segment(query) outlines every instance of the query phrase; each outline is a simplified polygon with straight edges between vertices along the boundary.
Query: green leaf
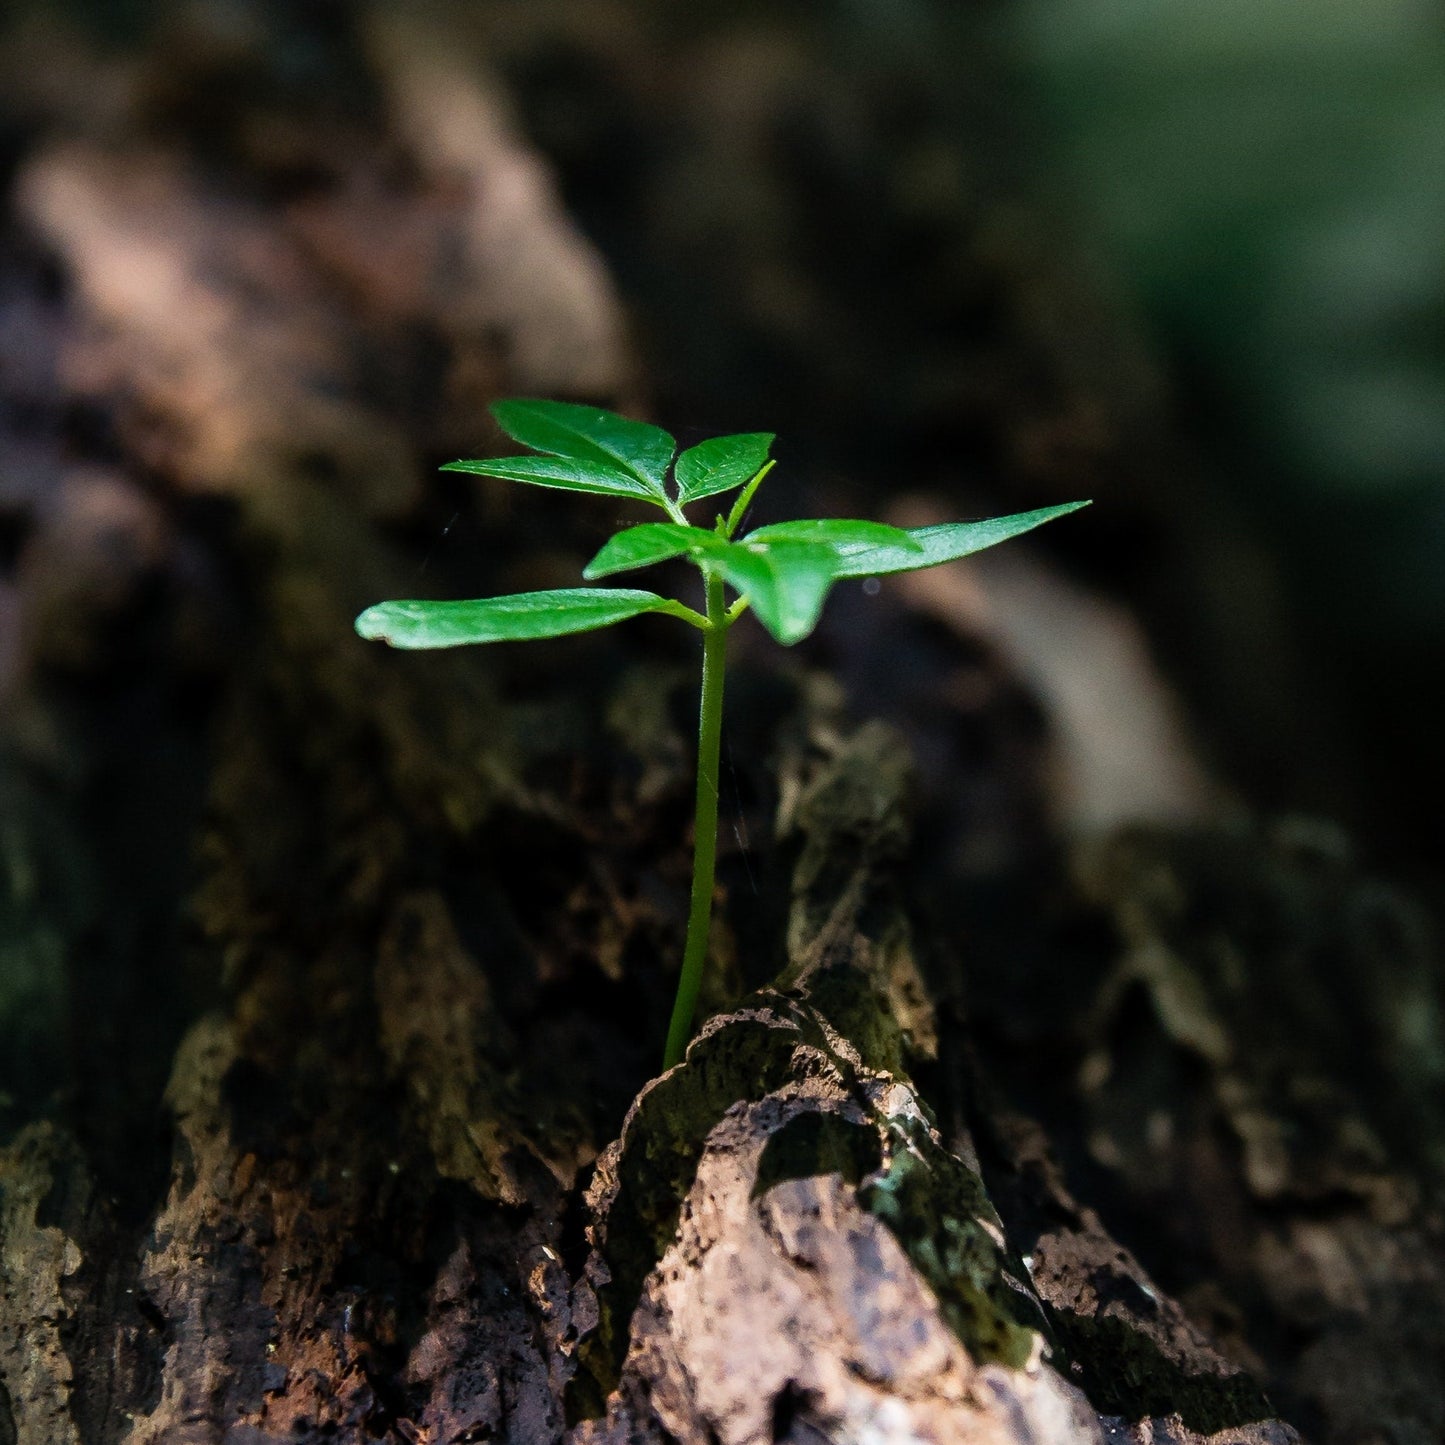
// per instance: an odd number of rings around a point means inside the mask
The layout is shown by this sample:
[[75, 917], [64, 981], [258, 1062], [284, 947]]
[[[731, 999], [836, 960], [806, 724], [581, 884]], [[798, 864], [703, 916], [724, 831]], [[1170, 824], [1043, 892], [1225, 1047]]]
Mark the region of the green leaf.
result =
[[715, 533], [696, 527], [673, 523], [647, 523], [629, 528], [616, 534], [605, 544], [584, 569], [584, 577], [591, 579], [664, 561], [690, 551], [723, 545]]
[[678, 457], [674, 471], [679, 503], [684, 504], [729, 490], [748, 481], [765, 465], [774, 433], [728, 435], [710, 439], [688, 449]]
[[551, 488], [656, 501], [656, 497], [647, 485], [629, 473], [596, 461], [580, 461], [574, 458], [516, 456], [492, 459], [460, 460], [444, 464], [441, 470], [497, 477]]
[[803, 519], [767, 525], [748, 534], [746, 540], [769, 542], [804, 542], [827, 546], [840, 553], [866, 548], [893, 547], [913, 554], [923, 566], [923, 546], [906, 530], [871, 521], [836, 519]]
[[1078, 501], [1028, 512], [974, 522], [945, 524], [909, 529], [908, 534], [921, 549], [921, 553], [892, 546], [842, 546], [838, 551], [835, 576], [840, 578], [875, 576], [927, 568], [967, 556], [1026, 532], [1044, 523], [1089, 505], [1088, 501]]
[[673, 437], [661, 429], [599, 408], [545, 400], [506, 400], [493, 403], [490, 409], [499, 426], [512, 439], [539, 452], [624, 470], [639, 480], [653, 499], [666, 497], [665, 476], [677, 445]]
[[745, 517], [753, 499], [760, 486], [775, 464], [770, 460], [762, 469], [758, 471], [738, 493], [723, 526], [723, 535], [729, 539], [733, 537], [737, 528]]
[[[704, 528], [660, 523], [640, 525], [618, 534], [607, 543], [587, 567], [585, 575], [593, 577], [661, 561], [687, 553], [704, 569], [719, 571], [734, 590], [743, 595], [764, 626], [779, 641], [789, 646], [807, 636], [815, 627], [827, 592], [836, 576], [836, 554], [830, 546], [788, 539], [778, 541], [747, 539], [734, 543]], [[896, 530], [878, 527], [885, 534]]]
[[816, 625], [826, 594], [836, 577], [836, 554], [828, 547], [799, 541], [757, 542], [750, 540], [723, 544], [711, 554], [723, 576], [747, 601], [766, 629], [783, 645], [791, 645], [805, 638]]
[[690, 610], [652, 593], [638, 590], [581, 588], [541, 591], [465, 601], [389, 601], [370, 607], [356, 619], [356, 630], [364, 639], [384, 641], [397, 648], [428, 649], [498, 641], [546, 638], [600, 628], [646, 612], [661, 611], [684, 617]]

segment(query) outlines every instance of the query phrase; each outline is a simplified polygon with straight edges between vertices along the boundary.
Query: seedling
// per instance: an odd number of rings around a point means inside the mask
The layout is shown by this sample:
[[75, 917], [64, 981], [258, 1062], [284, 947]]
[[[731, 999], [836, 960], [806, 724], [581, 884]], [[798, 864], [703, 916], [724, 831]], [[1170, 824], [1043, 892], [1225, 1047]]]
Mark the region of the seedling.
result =
[[[683, 965], [666, 1044], [664, 1069], [680, 1061], [690, 1036], [707, 952], [714, 887], [720, 745], [727, 633], [749, 609], [778, 642], [792, 646], [813, 631], [829, 589], [840, 580], [924, 569], [970, 555], [1088, 504], [1081, 501], [988, 520], [902, 529], [870, 521], [818, 519], [776, 523], [737, 535], [759, 487], [775, 463], [768, 458], [772, 433], [719, 436], [677, 453], [676, 440], [660, 428], [588, 406], [540, 400], [507, 400], [490, 408], [503, 433], [538, 454], [451, 462], [444, 469], [651, 503], [670, 519], [631, 526], [613, 535], [583, 570], [589, 581], [684, 556], [702, 573], [704, 610], [647, 591], [613, 586], [550, 590], [464, 601], [391, 601], [370, 607], [355, 620], [359, 635], [406, 649], [427, 649], [488, 642], [547, 638], [600, 628], [647, 612], [679, 618], [702, 632], [703, 649], [692, 884]], [[734, 502], [708, 529], [688, 522], [685, 507], [739, 489]]]

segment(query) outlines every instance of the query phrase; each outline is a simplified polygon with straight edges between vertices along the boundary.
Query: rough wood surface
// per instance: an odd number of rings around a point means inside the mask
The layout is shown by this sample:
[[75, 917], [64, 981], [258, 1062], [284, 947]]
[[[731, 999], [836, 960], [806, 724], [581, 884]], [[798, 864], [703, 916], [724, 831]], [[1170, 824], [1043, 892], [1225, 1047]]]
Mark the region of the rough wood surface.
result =
[[[1002, 907], [964, 950], [946, 913], [926, 935], [915, 910], [914, 814], [925, 816], [937, 869], [980, 856], [978, 817], [997, 817], [996, 848], [1040, 852], [1049, 759], [1000, 655], [895, 606], [896, 636], [945, 657], [920, 707], [999, 755], [922, 789], [898, 731], [846, 721], [837, 688], [794, 664], [740, 659], [735, 839], [726, 838], [708, 1024], [677, 1070], [652, 1078], [684, 922], [691, 648], [660, 624], [511, 652], [398, 658], [351, 635], [361, 605], [409, 590], [508, 591], [568, 579], [617, 516], [491, 485], [446, 492], [431, 464], [478, 447], [478, 418], [492, 396], [532, 390], [634, 402], [642, 374], [611, 279], [509, 121], [502, 82], [436, 30], [389, 14], [327, 32], [328, 91], [268, 69], [269, 39], [196, 22], [154, 55], [107, 59], [41, 28], [11, 37], [5, 101], [22, 136], [1, 240], [4, 506], [26, 529], [4, 581], [5, 1011], [6, 1038], [27, 1041], [0, 1153], [0, 1442], [557, 1441], [1289, 1442], [1298, 1423], [1322, 1439], [1425, 1441], [1438, 1423], [1439, 1155], [1410, 1149], [1439, 1119], [1435, 956], [1418, 914], [1335, 862], [1251, 836], [1147, 835], [1081, 851], [1075, 883], [1051, 876], [1077, 937], [1049, 952]], [[867, 634], [841, 672], [886, 673], [898, 642]], [[949, 803], [979, 799], [965, 851]], [[1298, 987], [1322, 956], [1335, 963], [1326, 991]], [[1370, 1045], [1339, 1064], [1363, 1015]], [[1307, 928], [1259, 925], [1299, 907]], [[466, 548], [437, 550], [459, 517]]]

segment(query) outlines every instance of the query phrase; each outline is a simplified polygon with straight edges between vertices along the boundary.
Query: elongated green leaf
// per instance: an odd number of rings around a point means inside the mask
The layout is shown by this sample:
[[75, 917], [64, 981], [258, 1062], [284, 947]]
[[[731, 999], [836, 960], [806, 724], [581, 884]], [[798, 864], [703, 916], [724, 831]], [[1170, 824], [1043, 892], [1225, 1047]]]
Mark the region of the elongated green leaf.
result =
[[397, 648], [427, 649], [510, 640], [526, 640], [559, 636], [603, 627], [645, 612], [663, 611], [682, 616], [689, 610], [648, 591], [580, 588], [542, 591], [463, 601], [394, 600], [370, 607], [356, 619], [356, 630], [364, 639], [384, 641]]
[[605, 544], [584, 569], [584, 577], [591, 579], [664, 561], [697, 549], [726, 545], [716, 534], [700, 528], [674, 523], [647, 523], [618, 532]]
[[745, 540], [760, 542], [803, 542], [828, 546], [843, 555], [860, 548], [894, 547], [913, 554], [923, 566], [924, 548], [908, 531], [877, 522], [840, 519], [803, 519], [767, 525], [748, 534]]
[[727, 520], [723, 524], [723, 537], [734, 537], [746, 517], [760, 486], [768, 479], [768, 474], [773, 468], [773, 463], [769, 462], [733, 499], [733, 504], [728, 510]]
[[921, 553], [892, 546], [841, 546], [834, 574], [837, 578], [875, 576], [926, 568], [962, 558], [1028, 531], [1044, 523], [1089, 505], [1088, 501], [1077, 501], [1028, 512], [974, 522], [945, 524], [909, 529], [908, 534], [921, 549]]
[[764, 466], [774, 433], [728, 435], [710, 439], [688, 449], [678, 457], [674, 470], [679, 502], [684, 504], [729, 490], [748, 481]]
[[497, 401], [491, 407], [492, 414], [503, 431], [514, 440], [537, 451], [582, 462], [600, 462], [610, 467], [618, 467], [637, 478], [655, 500], [665, 497], [665, 477], [676, 447], [674, 438], [660, 428], [623, 417], [603, 409], [569, 403], [532, 399]]
[[791, 645], [805, 638], [816, 625], [826, 594], [836, 577], [834, 552], [826, 546], [794, 541], [758, 542], [725, 543], [710, 556], [729, 583], [746, 598], [762, 624], [781, 644]]
[[656, 497], [646, 484], [628, 472], [597, 461], [583, 461], [566, 457], [516, 456], [491, 459], [460, 460], [444, 464], [441, 470], [497, 477], [551, 488], [656, 501]]

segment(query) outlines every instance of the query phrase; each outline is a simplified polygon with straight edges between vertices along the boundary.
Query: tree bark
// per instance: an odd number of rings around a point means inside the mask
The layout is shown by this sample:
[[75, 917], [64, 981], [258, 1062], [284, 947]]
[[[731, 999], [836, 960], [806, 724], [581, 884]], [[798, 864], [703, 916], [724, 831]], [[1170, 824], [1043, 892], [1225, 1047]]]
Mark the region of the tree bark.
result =
[[[1439, 995], [1411, 905], [1378, 893], [1316, 839], [1141, 833], [1081, 848], [1064, 915], [1096, 931], [1074, 958], [1079, 976], [979, 974], [922, 931], [910, 889], [918, 776], [895, 729], [847, 721], [835, 688], [815, 672], [745, 656], [732, 722], [762, 745], [734, 762], [742, 836], [727, 838], [706, 1023], [678, 1068], [655, 1074], [685, 920], [692, 643], [660, 620], [526, 649], [404, 656], [359, 642], [351, 618], [381, 597], [565, 585], [616, 516], [491, 484], [445, 492], [430, 465], [489, 445], [480, 420], [493, 396], [548, 393], [636, 405], [643, 375], [614, 286], [480, 68], [417, 22], [374, 16], [336, 40], [326, 94], [276, 78], [244, 37], [104, 60], [40, 27], [11, 37], [18, 159], [4, 246], [8, 384], [6, 506], [26, 524], [3, 598], [15, 615], [5, 731], [14, 963], [6, 1037], [27, 1042], [0, 1163], [0, 1442], [475, 1441], [1293, 1441], [1266, 1388], [1321, 1439], [1427, 1439], [1441, 1272], [1439, 1229], [1425, 1202], [1439, 1160], [1409, 1150], [1439, 1106], [1428, 1028]], [[1195, 1251], [1198, 1288], [1180, 1304], [1119, 1241], [1128, 1231]], [[963, 635], [995, 695], [991, 726], [1030, 750], [1002, 661]], [[988, 777], [1024, 803], [1043, 788], [1043, 757]], [[1072, 1194], [1062, 1160], [1086, 1143], [1092, 1200]], [[1296, 975], [1352, 937], [1322, 989]], [[1031, 1073], [1057, 1086], [1035, 1121], [1023, 1112]], [[1258, 921], [1296, 906], [1309, 922], [1260, 938]], [[1343, 989], [1366, 1018], [1367, 1048], [1340, 1022]]]

